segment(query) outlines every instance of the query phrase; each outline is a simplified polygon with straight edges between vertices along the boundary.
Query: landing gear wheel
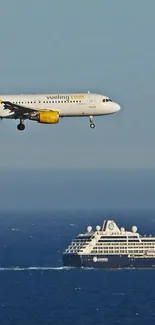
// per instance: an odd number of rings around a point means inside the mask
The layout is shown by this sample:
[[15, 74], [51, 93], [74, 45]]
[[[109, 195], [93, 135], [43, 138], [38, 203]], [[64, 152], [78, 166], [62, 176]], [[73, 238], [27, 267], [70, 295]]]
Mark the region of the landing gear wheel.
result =
[[23, 131], [25, 129], [25, 125], [23, 123], [19, 123], [17, 126], [17, 129], [21, 131]]
[[94, 119], [93, 121], [93, 116], [91, 116], [93, 115], [89, 116], [90, 124], [90, 128], [94, 129], [95, 128]]

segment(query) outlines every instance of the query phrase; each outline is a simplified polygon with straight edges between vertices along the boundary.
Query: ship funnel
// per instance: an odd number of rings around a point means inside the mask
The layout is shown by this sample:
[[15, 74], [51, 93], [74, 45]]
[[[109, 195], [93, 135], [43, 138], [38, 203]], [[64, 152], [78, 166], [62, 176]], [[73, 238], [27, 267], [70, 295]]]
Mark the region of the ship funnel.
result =
[[103, 227], [103, 231], [107, 232], [111, 232], [120, 233], [120, 231], [116, 224], [113, 220], [108, 220], [104, 222]]

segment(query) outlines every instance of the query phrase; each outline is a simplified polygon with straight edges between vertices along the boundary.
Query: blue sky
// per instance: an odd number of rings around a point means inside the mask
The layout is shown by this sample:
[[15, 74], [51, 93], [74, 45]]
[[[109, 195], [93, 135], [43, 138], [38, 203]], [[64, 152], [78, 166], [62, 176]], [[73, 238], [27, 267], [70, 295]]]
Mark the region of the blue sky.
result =
[[[150, 171], [117, 171], [99, 170], [95, 172], [91, 171], [62, 171], [48, 170], [43, 172], [33, 171], [13, 171], [2, 171], [0, 177], [0, 212], [4, 210], [11, 211], [13, 210], [18, 211], [39, 211], [61, 210], [65, 209], [69, 210], [76, 209], [80, 210], [84, 209], [89, 210], [101, 210], [103, 214], [107, 217], [105, 210], [111, 211], [124, 210], [155, 210], [155, 201], [154, 197], [155, 189], [155, 174]], [[23, 217], [23, 212], [20, 216]], [[93, 217], [96, 217], [95, 212]]]
[[1, 149], [0, 170], [8, 169], [13, 170], [37, 169], [42, 170], [88, 168], [95, 170], [99, 168], [118, 168], [122, 169], [131, 168], [155, 168], [155, 44], [154, 39], [155, 21], [154, 17], [155, 7], [155, 0], [132, 0], [128, 1], [120, 0], [115, 1], [111, 0], [80, 0], [76, 1], [70, 0], [29, 0], [25, 1], [17, 0], [6, 0], [1, 2], [0, 36], [1, 44], [0, 77], [0, 93], [31, 93], [84, 92], [88, 90], [107, 95], [118, 102], [122, 108], [121, 113], [107, 117], [96, 118], [96, 130], [89, 129], [89, 119], [64, 119], [56, 126], [46, 126], [31, 122], [26, 123], [27, 129], [23, 133], [16, 130], [17, 121], [0, 121], [0, 143]]

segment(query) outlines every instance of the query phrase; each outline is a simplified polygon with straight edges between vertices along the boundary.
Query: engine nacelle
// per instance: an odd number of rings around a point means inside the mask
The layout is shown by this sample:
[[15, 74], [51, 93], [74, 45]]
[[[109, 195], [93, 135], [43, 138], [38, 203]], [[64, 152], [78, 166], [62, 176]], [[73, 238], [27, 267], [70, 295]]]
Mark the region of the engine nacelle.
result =
[[38, 117], [38, 122], [40, 123], [55, 124], [59, 122], [59, 113], [55, 111], [41, 111], [43, 112], [39, 112]]

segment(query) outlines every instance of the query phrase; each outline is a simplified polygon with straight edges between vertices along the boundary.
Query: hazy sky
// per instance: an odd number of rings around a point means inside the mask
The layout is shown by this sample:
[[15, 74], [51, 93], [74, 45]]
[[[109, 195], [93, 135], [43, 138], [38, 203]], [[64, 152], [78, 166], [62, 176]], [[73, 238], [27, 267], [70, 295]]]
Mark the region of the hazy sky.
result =
[[[50, 210], [75, 209], [102, 210], [104, 215], [105, 208], [111, 211], [126, 209], [129, 210], [141, 209], [155, 210], [155, 174], [150, 171], [107, 171], [99, 170], [95, 172], [85, 171], [48, 171], [43, 172], [27, 171], [9, 172], [7, 171], [1, 172], [0, 183], [0, 212], [3, 210], [14, 210], [31, 211], [35, 210], [39, 211], [46, 210]], [[104, 216], [107, 218], [106, 212]], [[24, 216], [21, 213], [21, 218]]]
[[0, 93], [29, 93], [82, 92], [89, 91], [105, 94], [121, 104], [122, 112], [112, 116], [96, 118], [96, 130], [90, 130], [88, 118], [74, 119], [62, 119], [58, 125], [54, 126], [41, 125], [36, 122], [26, 122], [27, 128], [25, 132], [17, 132], [16, 127], [17, 121], [0, 121], [0, 169], [23, 169], [84, 168], [155, 168], [155, 44], [154, 40], [155, 22], [154, 16], [155, 0], [132, 0], [128, 1], [120, 0], [64, 0], [1, 0], [0, 34], [1, 48], [0, 71]]

